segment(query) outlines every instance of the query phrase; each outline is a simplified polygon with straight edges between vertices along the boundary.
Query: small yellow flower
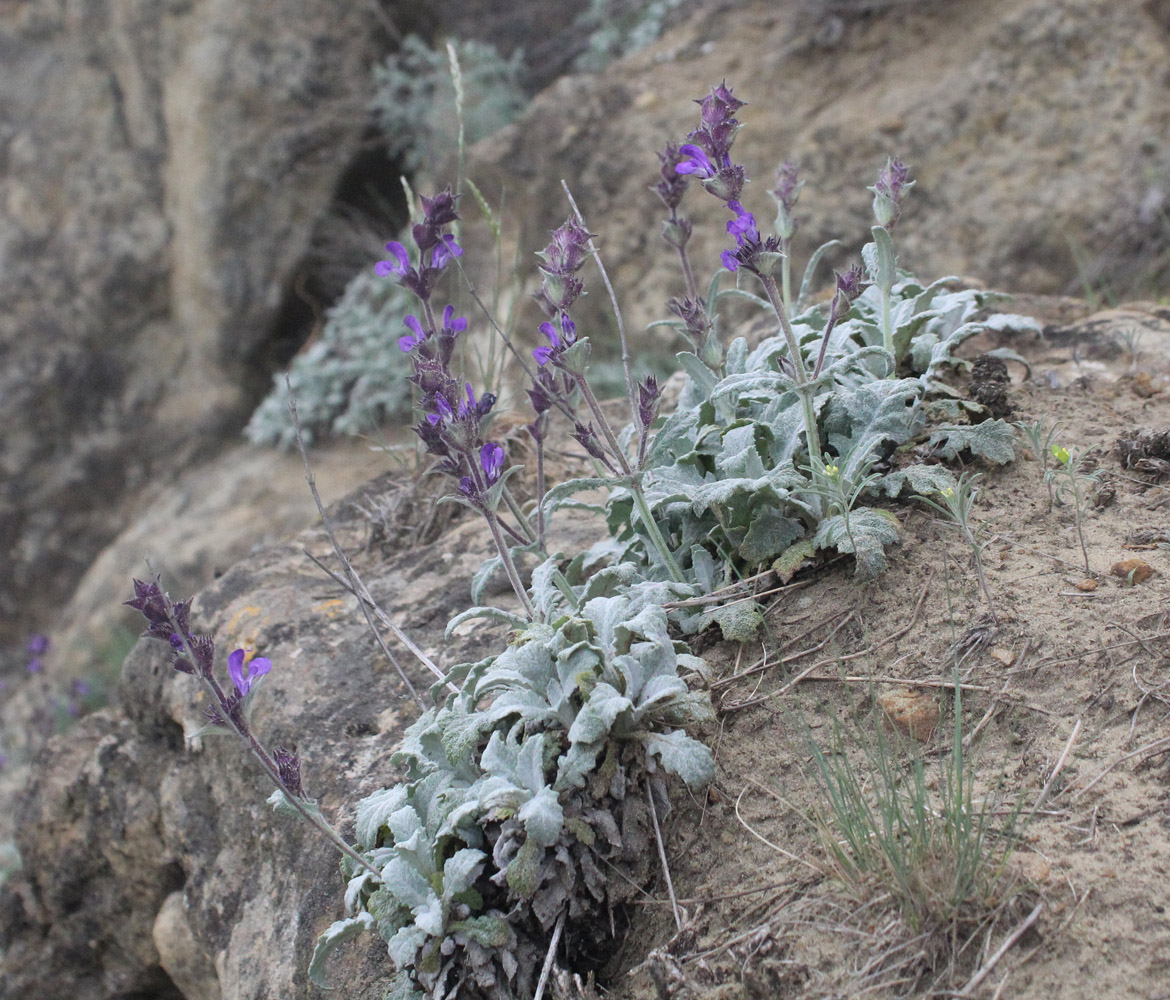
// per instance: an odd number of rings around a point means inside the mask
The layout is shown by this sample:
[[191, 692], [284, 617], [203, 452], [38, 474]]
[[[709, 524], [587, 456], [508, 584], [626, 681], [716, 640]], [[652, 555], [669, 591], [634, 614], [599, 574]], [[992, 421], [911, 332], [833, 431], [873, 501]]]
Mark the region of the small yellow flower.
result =
[[824, 470], [827, 477], [832, 478], [836, 478], [839, 474], [839, 467], [834, 464], [832, 465], [826, 465]]
[[1067, 449], [1059, 445], [1051, 445], [1051, 452], [1058, 462], [1064, 465], [1067, 465], [1070, 459], [1070, 454]]
[[948, 486], [944, 488], [939, 491], [941, 496], [946, 499], [951, 499], [954, 495], [954, 489]]

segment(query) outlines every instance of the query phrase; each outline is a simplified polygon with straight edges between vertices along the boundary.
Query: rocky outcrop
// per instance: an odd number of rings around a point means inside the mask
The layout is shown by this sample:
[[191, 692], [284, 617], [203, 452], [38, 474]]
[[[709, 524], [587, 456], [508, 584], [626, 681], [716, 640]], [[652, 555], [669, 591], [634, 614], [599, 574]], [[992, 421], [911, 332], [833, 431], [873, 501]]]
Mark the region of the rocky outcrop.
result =
[[361, 80], [375, 49], [367, 7], [331, 0], [291, 0], [262, 4], [90, 0], [68, 5], [32, 0], [0, 9], [0, 48], [5, 97], [0, 122], [0, 422], [6, 428], [0, 448], [0, 624], [19, 615], [17, 593], [62, 598], [102, 544], [121, 527], [117, 499], [199, 455], [244, 418], [265, 372], [256, 362], [266, 350], [288, 284], [319, 217], [326, 209], [361, 127]]
[[[318, 995], [307, 983], [306, 968], [318, 934], [341, 914], [342, 877], [334, 854], [317, 832], [270, 810], [265, 777], [233, 739], [210, 737], [184, 743], [204, 722], [197, 683], [169, 669], [164, 644], [142, 639], [125, 664], [120, 693], [124, 712], [101, 711], [50, 743], [36, 766], [17, 834], [26, 872], [3, 902], [4, 997], [86, 1000], [134, 995], [192, 1000]], [[397, 778], [388, 758], [418, 709], [366, 630], [355, 602], [306, 559], [303, 549], [333, 562], [325, 531], [316, 528], [287, 543], [258, 551], [200, 593], [195, 606], [196, 626], [215, 635], [220, 659], [242, 644], [261, 650], [274, 663], [257, 700], [253, 728], [269, 744], [296, 748], [304, 763], [306, 788], [319, 799], [323, 812], [346, 830], [357, 798]], [[490, 552], [490, 537], [478, 520], [464, 519], [436, 543], [395, 555], [370, 542], [366, 509], [378, 500], [375, 489], [338, 507], [338, 534], [371, 592], [391, 617], [444, 666], [479, 657], [507, 640], [502, 630], [475, 625], [444, 641], [446, 621], [466, 606], [470, 578]], [[381, 998], [391, 973], [382, 944], [362, 941], [338, 958], [330, 979], [346, 985], [346, 998]], [[577, 549], [601, 529], [579, 521], [562, 543]], [[398, 648], [413, 684], [424, 693], [433, 681]]]
[[[514, 214], [517, 244], [526, 257], [569, 212], [559, 182], [567, 181], [599, 242], [631, 327], [663, 317], [665, 298], [683, 291], [678, 266], [659, 236], [664, 212], [648, 187], [657, 181], [657, 152], [695, 127], [694, 99], [725, 78], [745, 101], [735, 151], [751, 177], [742, 200], [761, 219], [770, 221], [775, 206], [767, 194], [775, 167], [787, 159], [798, 163], [806, 183], [796, 213], [803, 220], [793, 247], [798, 269], [820, 243], [839, 237], [847, 245], [829, 260], [837, 267], [853, 261], [871, 223], [869, 186], [888, 155], [903, 158], [918, 181], [896, 232], [900, 260], [917, 274], [964, 274], [1014, 292], [1098, 294], [1103, 298], [1158, 297], [1170, 275], [1170, 152], [1158, 138], [1170, 128], [1170, 36], [1160, 4], [1120, 6], [1101, 0], [1002, 0], [974, 5], [955, 0], [890, 4], [838, 2], [712, 6], [599, 78], [566, 77], [539, 97], [524, 119], [478, 147], [468, 172], [488, 195], [514, 207], [522, 199], [533, 210]], [[696, 222], [691, 249], [697, 272], [710, 275], [725, 244], [726, 213], [718, 200], [692, 189], [682, 207]], [[605, 294], [596, 288], [591, 328], [611, 326]]]

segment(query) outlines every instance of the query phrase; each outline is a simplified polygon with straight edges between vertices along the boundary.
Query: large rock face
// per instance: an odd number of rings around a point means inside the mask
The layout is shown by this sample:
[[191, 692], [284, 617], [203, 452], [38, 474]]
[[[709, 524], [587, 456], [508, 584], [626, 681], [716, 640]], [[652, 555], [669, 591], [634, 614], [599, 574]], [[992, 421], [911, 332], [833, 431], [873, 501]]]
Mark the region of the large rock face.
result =
[[360, 129], [361, 85], [374, 48], [366, 6], [333, 0], [289, 0], [260, 4], [213, 0], [87, 0], [69, 5], [32, 0], [0, 7], [0, 53], [5, 97], [0, 115], [0, 417], [5, 430], [0, 447], [0, 628], [19, 613], [17, 595], [35, 590], [50, 599], [68, 594], [71, 582], [118, 527], [116, 498], [197, 454], [245, 417], [257, 373], [253, 360], [269, 339], [286, 284], [325, 206]]

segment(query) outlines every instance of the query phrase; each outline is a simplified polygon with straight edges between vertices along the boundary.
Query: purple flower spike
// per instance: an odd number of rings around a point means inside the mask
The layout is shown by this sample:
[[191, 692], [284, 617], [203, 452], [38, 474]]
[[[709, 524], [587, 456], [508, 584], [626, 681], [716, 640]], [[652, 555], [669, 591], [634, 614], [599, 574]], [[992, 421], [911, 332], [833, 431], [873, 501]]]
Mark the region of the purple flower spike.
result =
[[704, 150], [693, 144], [684, 144], [679, 147], [679, 153], [686, 157], [675, 166], [676, 174], [693, 175], [701, 179], [707, 179], [715, 176], [717, 170]]
[[272, 755], [277, 767], [280, 778], [290, 792], [299, 798], [304, 796], [299, 759], [295, 751], [291, 751], [279, 746], [273, 749]]
[[409, 257], [405, 248], [401, 243], [393, 241], [386, 244], [386, 249], [392, 255], [393, 259], [376, 262], [375, 274], [385, 277], [393, 275], [401, 278], [405, 276], [410, 269]]
[[499, 478], [503, 470], [505, 455], [503, 447], [495, 442], [488, 442], [481, 448], [481, 465], [488, 485], [495, 483]]
[[269, 672], [272, 664], [268, 658], [258, 657], [253, 659], [245, 666], [245, 650], [241, 648], [234, 651], [229, 655], [228, 664], [230, 676], [235, 687], [241, 697], [246, 696], [259, 678]]
[[412, 331], [412, 335], [405, 335], [398, 338], [398, 345], [401, 351], [408, 353], [426, 340], [426, 333], [417, 317], [408, 314], [404, 319], [404, 324]]

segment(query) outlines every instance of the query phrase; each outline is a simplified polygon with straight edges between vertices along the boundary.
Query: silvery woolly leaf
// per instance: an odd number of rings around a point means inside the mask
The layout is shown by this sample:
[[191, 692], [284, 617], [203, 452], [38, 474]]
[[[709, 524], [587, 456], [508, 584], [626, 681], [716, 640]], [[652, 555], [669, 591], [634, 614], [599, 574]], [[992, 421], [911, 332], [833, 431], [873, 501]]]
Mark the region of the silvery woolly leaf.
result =
[[710, 398], [711, 392], [716, 383], [716, 376], [707, 365], [703, 363], [698, 356], [690, 352], [681, 352], [675, 355], [681, 367], [688, 377], [694, 388], [702, 398]]
[[538, 793], [524, 803], [517, 816], [524, 825], [527, 836], [542, 847], [550, 847], [557, 841], [561, 834], [563, 822], [563, 811], [555, 791], [548, 787], [542, 787]]
[[370, 914], [363, 911], [352, 917], [334, 922], [319, 936], [308, 970], [309, 977], [312, 983], [321, 988], [328, 988], [324, 978], [327, 958], [338, 945], [363, 933], [374, 929], [374, 919]]
[[[513, 940], [514, 934], [508, 921], [504, 917], [489, 915], [479, 915], [462, 920], [450, 922], [448, 929], [453, 933], [463, 934], [484, 947], [494, 949], [506, 948]], [[392, 1000], [389, 996], [385, 1000]]]
[[670, 733], [650, 734], [641, 739], [648, 753], [659, 758], [664, 769], [682, 779], [692, 791], [698, 791], [714, 779], [714, 762], [711, 752], [705, 745], [681, 732], [675, 731]]
[[446, 628], [445, 637], [449, 639], [455, 628], [467, 621], [482, 618], [490, 620], [502, 621], [511, 627], [517, 629], [522, 629], [530, 623], [526, 617], [500, 609], [488, 606], [477, 606], [460, 613], [450, 620]]
[[643, 687], [639, 697], [636, 702], [636, 707], [640, 715], [657, 703], [686, 694], [688, 690], [686, 683], [678, 676], [660, 675], [649, 679]]
[[535, 892], [539, 885], [540, 868], [544, 850], [534, 839], [528, 838], [506, 868], [506, 878], [509, 888], [524, 897], [529, 897]]
[[748, 530], [738, 547], [739, 554], [750, 564], [759, 565], [773, 558], [788, 548], [793, 542], [804, 534], [804, 524], [797, 518], [783, 516], [776, 508], [761, 506], [754, 515]]
[[861, 507], [850, 512], [848, 519], [843, 515], [835, 515], [822, 521], [812, 541], [819, 548], [834, 548], [842, 554], [854, 554], [856, 562], [856, 575], [864, 579], [872, 579], [887, 567], [885, 548], [896, 543], [900, 534], [900, 527], [896, 517], [890, 512], [878, 509]]
[[1002, 419], [984, 421], [974, 425], [945, 425], [934, 429], [928, 443], [931, 448], [939, 448], [941, 457], [946, 460], [952, 460], [965, 450], [994, 464], [1005, 464], [1015, 459], [1015, 436], [1012, 426]]
[[813, 282], [818, 265], [825, 254], [834, 248], [842, 245], [841, 241], [834, 239], [820, 245], [809, 259], [804, 272], [795, 306], [798, 313], [813, 292]]
[[724, 370], [729, 374], [735, 374], [745, 371], [747, 355], [747, 340], [742, 337], [736, 337], [728, 347], [725, 359]]
[[415, 986], [408, 972], [402, 971], [395, 977], [389, 990], [382, 1000], [426, 1000], [426, 995]]
[[616, 719], [624, 712], [632, 708], [632, 703], [609, 684], [602, 682], [595, 686], [570, 729], [569, 736], [570, 743], [592, 744], [605, 738], [609, 733]]
[[582, 604], [596, 597], [611, 597], [624, 592], [627, 585], [639, 577], [643, 569], [635, 562], [623, 562], [599, 570], [586, 581], [581, 596]]
[[388, 818], [404, 806], [407, 796], [407, 789], [400, 784], [393, 787], [377, 791], [359, 801], [356, 809], [355, 836], [359, 846], [366, 849], [373, 849], [377, 844], [379, 830], [387, 822]]
[[757, 434], [760, 430], [754, 421], [747, 421], [737, 426], [732, 426], [723, 432], [721, 449], [715, 458], [716, 472], [723, 478], [759, 478], [765, 475], [765, 468], [757, 446]]
[[453, 898], [474, 886], [476, 880], [482, 872], [487, 856], [484, 852], [468, 848], [457, 850], [443, 865], [442, 902], [448, 906]]
[[724, 639], [736, 642], [750, 642], [754, 639], [763, 622], [763, 617], [755, 601], [739, 601], [714, 609], [705, 616], [708, 622], [713, 621], [719, 625]]
[[471, 596], [473, 601], [477, 603], [481, 600], [484, 589], [495, 575], [503, 571], [503, 562], [498, 554], [484, 561], [479, 570], [474, 574], [471, 585]]
[[406, 969], [414, 964], [417, 953], [429, 940], [429, 935], [420, 928], [414, 925], [409, 925], [400, 929], [388, 942], [388, 953], [399, 969]]
[[399, 856], [391, 859], [384, 867], [382, 876], [385, 889], [407, 908], [416, 913], [433, 898], [437, 899], [429, 880], [403, 857]]
[[558, 559], [554, 556], [545, 560], [533, 570], [529, 591], [538, 617], [548, 621], [554, 620], [560, 613], [565, 603], [565, 597], [557, 585], [556, 580], [559, 573]]
[[896, 497], [908, 488], [910, 492], [923, 496], [929, 496], [955, 485], [954, 477], [944, 466], [916, 464], [883, 476], [875, 485], [874, 490], [890, 497]]

